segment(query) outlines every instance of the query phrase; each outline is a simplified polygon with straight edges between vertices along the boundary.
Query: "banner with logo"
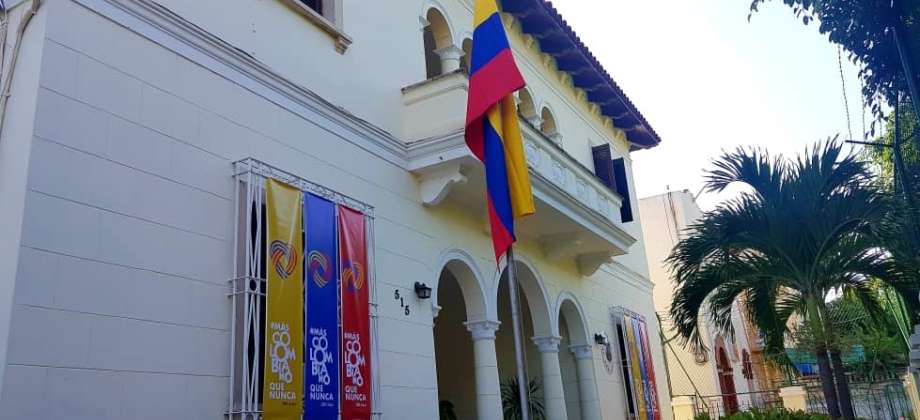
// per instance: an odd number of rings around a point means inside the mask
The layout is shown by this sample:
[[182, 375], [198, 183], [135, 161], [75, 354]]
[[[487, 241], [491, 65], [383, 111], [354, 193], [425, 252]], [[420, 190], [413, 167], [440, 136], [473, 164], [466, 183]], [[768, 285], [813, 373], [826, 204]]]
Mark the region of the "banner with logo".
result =
[[642, 379], [641, 368], [641, 363], [639, 357], [637, 336], [633, 317], [627, 313], [624, 317], [624, 328], [627, 338], [633, 382], [633, 388], [635, 392], [636, 403], [637, 405], [636, 409], [639, 420], [649, 420], [646, 406], [645, 391]]
[[647, 395], [651, 405], [650, 408], [651, 415], [654, 420], [661, 420], [661, 416], [657, 391], [657, 385], [654, 373], [654, 367], [649, 340], [646, 322], [640, 319], [639, 324], [641, 343], [641, 348], [644, 354], [646, 377], [648, 385]]
[[337, 420], [339, 412], [339, 386], [340, 358], [339, 309], [338, 254], [336, 246], [336, 205], [326, 199], [307, 193], [304, 198], [305, 241], [306, 259], [305, 293], [306, 350], [304, 416], [305, 420]]
[[371, 414], [370, 325], [368, 281], [367, 270], [367, 249], [364, 214], [339, 206], [338, 214], [340, 263], [340, 275], [342, 306], [342, 361], [343, 365], [342, 380], [342, 420], [370, 420]]
[[303, 392], [303, 303], [302, 228], [301, 191], [291, 186], [268, 178], [266, 182], [267, 215], [266, 284], [265, 362], [264, 367], [263, 411], [262, 420], [300, 420]]
[[642, 386], [645, 403], [646, 416], [649, 420], [653, 420], [651, 403], [648, 380], [647, 379], [647, 374], [645, 352], [642, 346], [640, 325], [638, 317], [633, 317], [632, 321], [635, 337], [637, 344], [637, 349], [639, 361], [639, 369], [641, 376], [640, 378]]

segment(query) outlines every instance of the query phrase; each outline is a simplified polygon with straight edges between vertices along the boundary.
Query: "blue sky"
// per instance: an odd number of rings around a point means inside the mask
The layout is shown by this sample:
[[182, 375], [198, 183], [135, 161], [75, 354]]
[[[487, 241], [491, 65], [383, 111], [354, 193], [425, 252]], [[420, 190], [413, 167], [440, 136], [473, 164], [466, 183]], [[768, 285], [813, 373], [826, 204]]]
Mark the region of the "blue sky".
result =
[[[704, 169], [709, 168], [711, 158], [739, 146], [760, 146], [776, 153], [793, 156], [815, 142], [838, 134], [849, 139], [836, 47], [820, 34], [814, 21], [806, 27], [780, 0], [767, 3], [747, 22], [750, 0], [554, 0], [553, 3], [662, 138], [662, 144], [654, 149], [632, 153], [637, 189], [639, 198], [685, 188], [696, 194], [702, 187]], [[862, 138], [862, 101], [856, 67], [848, 61], [844, 51], [843, 64], [853, 137]], [[702, 194], [697, 201], [704, 210], [712, 209], [722, 200], [736, 193], [737, 189], [719, 194]], [[866, 109], [866, 128], [872, 118]]]

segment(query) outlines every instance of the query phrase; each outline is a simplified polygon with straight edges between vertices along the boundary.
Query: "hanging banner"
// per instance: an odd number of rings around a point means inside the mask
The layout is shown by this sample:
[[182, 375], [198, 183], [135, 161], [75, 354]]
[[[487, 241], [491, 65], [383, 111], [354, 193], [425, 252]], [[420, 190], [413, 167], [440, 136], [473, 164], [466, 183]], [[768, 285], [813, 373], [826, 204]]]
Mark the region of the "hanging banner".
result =
[[633, 317], [632, 320], [633, 328], [637, 344], [637, 349], [639, 361], [639, 370], [641, 375], [640, 379], [643, 391], [645, 406], [645, 414], [648, 420], [653, 420], [651, 398], [648, 380], [646, 364], [645, 352], [642, 347], [641, 336], [641, 331], [638, 317]]
[[342, 420], [370, 420], [371, 414], [370, 326], [367, 263], [367, 248], [364, 215], [353, 210], [339, 206], [338, 214], [342, 309], [342, 359], [343, 363], [342, 378]]
[[661, 420], [660, 410], [657, 391], [657, 385], [654, 373], [654, 367], [648, 335], [647, 326], [644, 320], [639, 320], [641, 344], [641, 348], [644, 353], [645, 366], [648, 385], [648, 390], [647, 394], [651, 404], [651, 415], [654, 420]]
[[267, 244], [265, 261], [268, 266], [266, 272], [266, 297], [265, 352], [263, 402], [262, 420], [299, 420], [301, 415], [303, 392], [303, 303], [302, 228], [301, 191], [291, 186], [268, 178], [266, 182]]
[[624, 327], [627, 337], [633, 382], [633, 388], [635, 392], [636, 404], [636, 409], [639, 420], [649, 420], [646, 408], [646, 401], [644, 393], [644, 387], [641, 378], [641, 372], [637, 340], [632, 316], [627, 313], [624, 317]]
[[304, 199], [305, 241], [306, 257], [305, 296], [306, 347], [307, 361], [304, 387], [305, 391], [303, 419], [308, 420], [337, 420], [339, 412], [339, 384], [340, 360], [339, 345], [340, 341], [339, 326], [339, 285], [337, 272], [336, 223], [336, 205], [326, 199], [307, 193]]

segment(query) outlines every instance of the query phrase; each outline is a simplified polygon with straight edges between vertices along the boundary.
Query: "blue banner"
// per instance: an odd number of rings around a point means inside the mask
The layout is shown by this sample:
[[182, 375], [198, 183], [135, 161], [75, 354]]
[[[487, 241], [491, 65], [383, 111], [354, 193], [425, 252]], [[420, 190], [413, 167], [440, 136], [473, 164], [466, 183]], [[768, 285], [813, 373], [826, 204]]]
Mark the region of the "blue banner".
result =
[[340, 402], [339, 378], [340, 368], [339, 306], [337, 266], [337, 242], [336, 207], [333, 202], [308, 193], [304, 197], [305, 255], [305, 331], [305, 352], [307, 356], [304, 379], [305, 384], [304, 419], [313, 420], [334, 420], [338, 418]]
[[641, 380], [644, 390], [645, 406], [648, 418], [650, 420], [654, 419], [653, 408], [650, 385], [647, 367], [646, 366], [646, 355], [648, 354], [647, 350], [643, 348], [643, 343], [641, 339], [642, 335], [639, 320], [633, 316], [632, 321], [634, 332], [639, 350], [640, 367], [641, 375]]

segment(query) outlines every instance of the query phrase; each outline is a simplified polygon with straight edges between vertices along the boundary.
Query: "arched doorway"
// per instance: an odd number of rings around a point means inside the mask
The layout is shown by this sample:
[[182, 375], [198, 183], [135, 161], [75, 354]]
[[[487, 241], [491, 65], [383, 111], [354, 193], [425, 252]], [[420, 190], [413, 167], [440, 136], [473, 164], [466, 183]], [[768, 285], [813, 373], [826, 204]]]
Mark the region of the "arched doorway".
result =
[[446, 261], [442, 266], [436, 288], [433, 294], [435, 307], [441, 304], [433, 330], [438, 388], [438, 399], [440, 408], [453, 411], [458, 419], [477, 419], [478, 406], [475, 372], [474, 345], [467, 324], [469, 320], [487, 319], [487, 310], [481, 280], [470, 257], [460, 251], [451, 251], [442, 260]]
[[[519, 258], [516, 262], [515, 269], [519, 303], [523, 352], [523, 360], [528, 383], [535, 382], [540, 385], [533, 397], [541, 402], [548, 418], [566, 420], [559, 373], [558, 362], [550, 374], [555, 376], [549, 384], [544, 373], [545, 353], [552, 352], [553, 356], [560, 351], [558, 336], [554, 334], [554, 330], [551, 316], [552, 310], [541, 280], [532, 265]], [[504, 388], [518, 379], [510, 296], [506, 268], [495, 283], [496, 289], [494, 293], [498, 317], [502, 327], [497, 333], [496, 344], [499, 377]], [[556, 398], [552, 402], [546, 398]]]
[[579, 353], [579, 349], [590, 349], [591, 344], [585, 317], [574, 296], [569, 293], [565, 292], [559, 297], [558, 312], [558, 327], [562, 345], [559, 354], [559, 361], [568, 420], [577, 420], [592, 419], [598, 417], [596, 403], [590, 400], [597, 394], [592, 360], [582, 360], [578, 357], [585, 357], [584, 352]]
[[724, 345], [720, 342], [716, 350], [717, 371], [719, 384], [722, 394], [722, 401], [725, 416], [730, 416], [738, 411], [738, 405], [737, 394], [733, 374], [733, 370]]

